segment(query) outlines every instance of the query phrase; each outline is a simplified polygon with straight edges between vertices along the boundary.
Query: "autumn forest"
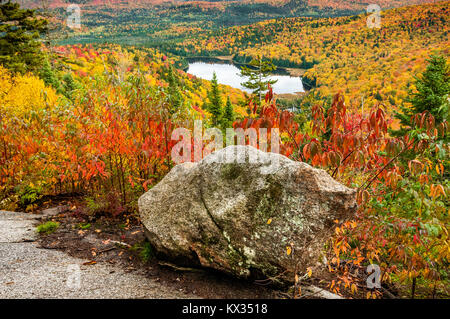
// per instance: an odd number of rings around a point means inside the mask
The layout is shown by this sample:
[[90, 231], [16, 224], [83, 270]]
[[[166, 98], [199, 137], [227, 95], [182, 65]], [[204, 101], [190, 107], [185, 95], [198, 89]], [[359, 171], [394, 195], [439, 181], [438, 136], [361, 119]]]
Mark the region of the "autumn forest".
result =
[[[121, 235], [140, 227], [139, 198], [158, 184], [175, 166], [172, 150], [177, 143], [172, 134], [178, 127], [193, 131], [195, 121], [202, 121], [204, 129], [216, 128], [225, 135], [227, 129], [279, 129], [280, 153], [295, 162], [302, 162], [323, 170], [342, 185], [354, 189], [357, 210], [353, 218], [333, 221], [332, 233], [320, 248], [324, 259], [292, 274], [290, 285], [273, 279], [268, 289], [280, 291], [277, 297], [298, 299], [305, 298], [300, 285], [313, 284], [339, 297], [358, 299], [413, 298], [430, 299], [448, 299], [450, 295], [449, 137], [450, 79], [450, 1], [380, 1], [368, 11], [364, 1], [179, 1], [35, 1], [1, 1], [0, 11], [0, 210], [36, 214], [53, 203], [68, 203], [73, 235], [81, 237], [98, 230], [97, 224], [117, 225]], [[240, 70], [243, 86], [222, 84], [220, 71], [208, 78], [190, 73], [194, 60], [207, 68], [210, 63], [232, 65]], [[121, 248], [141, 260], [160, 258], [142, 234], [140, 241]], [[301, 78], [302, 88], [287, 94], [276, 94], [274, 74], [288, 78]], [[379, 284], [374, 287], [367, 284], [367, 268], [371, 264], [380, 268]], [[65, 222], [54, 219], [56, 230], [43, 239], [59, 236]], [[289, 243], [276, 253], [287, 257], [294, 252]], [[276, 217], [271, 215], [263, 221], [266, 225], [276, 224]], [[100, 263], [100, 252], [88, 259]], [[254, 282], [271, 281], [263, 276]], [[206, 154], [207, 141], [203, 141], [202, 148]]]

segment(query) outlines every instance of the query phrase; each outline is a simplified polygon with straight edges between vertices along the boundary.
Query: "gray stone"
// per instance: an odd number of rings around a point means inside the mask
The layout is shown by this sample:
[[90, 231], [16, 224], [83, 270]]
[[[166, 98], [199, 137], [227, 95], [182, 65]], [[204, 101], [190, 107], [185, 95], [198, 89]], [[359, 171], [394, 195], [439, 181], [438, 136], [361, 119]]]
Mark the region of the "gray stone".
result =
[[43, 215], [28, 214], [15, 212], [0, 211], [0, 299], [19, 298], [153, 298], [196, 298], [196, 296], [175, 290], [147, 277], [143, 271], [129, 273], [120, 267], [103, 263], [98, 263], [94, 265], [85, 265], [89, 260], [71, 257], [60, 251], [39, 248], [37, 242], [30, 242], [26, 239], [34, 239], [36, 235], [34, 226]]
[[33, 241], [37, 238], [37, 234], [34, 226], [36, 218], [35, 215], [18, 212], [0, 211], [0, 243], [4, 243], [25, 242]]
[[318, 263], [324, 243], [332, 233], [336, 218], [342, 222], [356, 213], [355, 190], [345, 187], [330, 177], [325, 171], [313, 168], [307, 164], [293, 161], [279, 154], [262, 152], [250, 146], [230, 146], [206, 157], [198, 163], [185, 163], [174, 167], [164, 179], [141, 197], [138, 202], [141, 219], [146, 229], [146, 235], [158, 253], [179, 264], [199, 265], [216, 269], [240, 277], [259, 276], [291, 281], [294, 271], [301, 272]]
[[91, 265], [83, 265], [87, 260], [72, 257], [62, 252], [54, 250], [40, 249], [36, 243], [0, 243], [0, 299], [21, 298], [55, 298], [59, 299], [66, 298], [89, 299], [94, 298], [99, 299], [122, 298], [148, 298], [152, 299], [165, 298], [195, 298], [195, 296], [176, 290], [145, 276], [144, 272], [127, 272], [120, 267], [103, 263]]
[[56, 216], [62, 213], [69, 211], [69, 207], [66, 205], [61, 205], [59, 206], [42, 210], [41, 215], [44, 217], [51, 217]]

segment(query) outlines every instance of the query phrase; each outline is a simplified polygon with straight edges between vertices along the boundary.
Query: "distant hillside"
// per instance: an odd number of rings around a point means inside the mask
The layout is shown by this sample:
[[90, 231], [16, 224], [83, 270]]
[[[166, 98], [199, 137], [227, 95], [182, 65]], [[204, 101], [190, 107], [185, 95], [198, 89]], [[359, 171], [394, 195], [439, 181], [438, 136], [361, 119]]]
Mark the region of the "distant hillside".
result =
[[36, 8], [37, 7], [47, 6], [50, 8], [56, 8], [65, 7], [71, 4], [78, 4], [81, 6], [96, 6], [100, 7], [107, 6], [125, 7], [133, 8], [142, 7], [151, 5], [160, 4], [164, 2], [173, 2], [169, 0], [13, 0], [14, 2], [18, 2], [23, 6]]
[[[174, 48], [175, 44], [189, 37], [203, 34], [208, 31], [220, 30], [225, 27], [248, 25], [259, 22], [275, 19], [297, 17], [324, 18], [355, 15], [364, 12], [369, 0], [237, 0], [230, 1], [224, 0], [213, 1], [150, 0], [15, 0], [29, 6], [48, 8], [54, 24], [53, 30], [55, 42], [60, 44], [115, 43], [123, 45], [140, 45], [148, 47]], [[66, 27], [68, 14], [65, 7], [70, 3], [78, 3], [82, 6], [81, 19], [81, 29], [76, 30]], [[378, 2], [384, 10], [392, 6], [410, 5], [418, 3], [433, 2], [437, 0], [379, 0]]]
[[330, 96], [340, 91], [354, 101], [359, 101], [363, 98], [366, 106], [373, 106], [382, 100], [385, 106], [393, 107], [401, 103], [408, 94], [408, 87], [413, 75], [424, 71], [427, 57], [434, 52], [449, 58], [450, 54], [449, 32], [450, 1], [444, 1], [434, 4], [417, 5], [382, 11], [380, 29], [368, 28], [367, 23], [367, 15], [363, 14], [358, 16], [316, 19], [302, 17], [270, 20], [250, 25], [238, 26], [193, 36], [180, 43], [161, 48], [179, 56], [234, 56], [235, 62], [248, 63], [252, 57], [265, 56], [281, 67], [293, 67], [307, 69], [303, 78], [309, 86], [316, 87], [321, 96]]
[[418, 4], [433, 3], [441, 1], [439, 0], [379, 0], [375, 1], [363, 0], [308, 0], [309, 6], [316, 6], [322, 8], [328, 8], [348, 10], [362, 10], [366, 8], [370, 4], [374, 3], [379, 5], [383, 9], [399, 7]]
[[[364, 9], [374, 1], [362, 0], [236, 0], [212, 0], [208, 1], [172, 0], [14, 0], [25, 6], [37, 7], [45, 4], [52, 8], [63, 7], [72, 4], [79, 4], [82, 6], [100, 6], [138, 8], [148, 7], [150, 5], [158, 5], [164, 3], [189, 3], [193, 2], [198, 3], [225, 3], [229, 4], [234, 3], [265, 3], [273, 5], [284, 6], [288, 5], [293, 9], [297, 6], [305, 6], [323, 8], [329, 8], [339, 10], [359, 11]], [[380, 7], [384, 9], [409, 5], [429, 3], [437, 2], [440, 0], [377, 0], [376, 2]]]

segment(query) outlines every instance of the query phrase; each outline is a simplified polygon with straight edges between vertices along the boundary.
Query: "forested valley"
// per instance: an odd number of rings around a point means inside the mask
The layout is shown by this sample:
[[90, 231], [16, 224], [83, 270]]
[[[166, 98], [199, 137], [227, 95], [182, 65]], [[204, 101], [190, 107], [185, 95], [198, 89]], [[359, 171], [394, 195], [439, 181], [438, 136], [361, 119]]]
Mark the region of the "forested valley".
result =
[[[363, 1], [282, 1], [264, 2], [191, 1], [170, 3], [154, 1], [70, 1], [80, 5], [80, 28], [71, 28], [66, 19], [79, 11], [67, 11], [67, 1], [36, 1], [20, 6], [21, 1], [3, 1], [0, 9], [0, 210], [34, 213], [54, 202], [68, 202], [75, 234], [96, 233], [96, 221], [112, 220], [122, 231], [140, 226], [139, 198], [159, 184], [176, 165], [172, 150], [179, 141], [173, 138], [173, 131], [181, 128], [194, 132], [196, 122], [201, 121], [204, 130], [215, 128], [224, 135], [227, 129], [255, 129], [260, 139], [261, 128], [279, 130], [280, 153], [296, 163], [301, 162], [324, 171], [340, 184], [355, 190], [356, 212], [351, 218], [333, 221], [331, 236], [320, 247], [323, 258], [292, 274], [292, 286], [283, 286], [283, 297], [302, 298], [300, 284], [312, 283], [338, 296], [367, 299], [398, 298], [449, 298], [450, 278], [449, 193], [450, 23], [450, 1], [379, 1], [379, 27], [368, 26], [378, 12], [367, 12]], [[254, 89], [253, 94], [211, 79], [201, 78], [186, 72], [191, 58], [211, 58], [237, 65], [249, 79], [246, 87]], [[301, 77], [305, 91], [297, 94], [277, 94], [267, 77], [276, 69]], [[153, 258], [154, 247], [143, 238], [133, 246], [122, 248], [145, 260]], [[365, 268], [377, 264], [381, 272], [378, 286], [367, 288]], [[274, 254], [293, 259], [295, 245], [286, 240]], [[262, 225], [276, 227], [277, 216], [272, 212], [263, 215]], [[54, 220], [47, 235], [60, 234], [63, 222]], [[208, 141], [203, 140], [199, 149], [207, 154]], [[202, 244], [212, 248], [216, 244], [205, 239]], [[277, 281], [263, 272], [265, 280]], [[89, 257], [95, 263], [100, 253]]]

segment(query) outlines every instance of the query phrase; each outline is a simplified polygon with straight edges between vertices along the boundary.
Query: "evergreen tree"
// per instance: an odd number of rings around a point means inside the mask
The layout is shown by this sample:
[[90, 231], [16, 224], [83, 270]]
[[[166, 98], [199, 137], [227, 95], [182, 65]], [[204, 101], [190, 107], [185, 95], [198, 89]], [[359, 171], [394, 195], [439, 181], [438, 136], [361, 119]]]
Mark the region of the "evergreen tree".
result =
[[211, 120], [213, 120], [211, 124], [215, 127], [219, 125], [222, 117], [222, 101], [221, 99], [219, 85], [218, 85], [216, 73], [214, 72], [212, 81], [211, 82], [211, 89], [208, 93], [208, 99], [209, 103], [207, 103], [206, 108], [208, 111], [212, 116]]
[[377, 101], [382, 101], [383, 99], [379, 91], [377, 91], [377, 93], [375, 95], [375, 99], [379, 100]]
[[233, 107], [232, 105], [229, 97], [227, 97], [227, 100], [224, 112], [222, 119], [222, 129], [226, 130], [226, 128], [231, 128], [234, 121], [234, 114]]
[[39, 40], [42, 34], [46, 32], [47, 22], [45, 19], [39, 19], [35, 17], [35, 10], [27, 9], [21, 9], [19, 4], [9, 1], [0, 5], [0, 63], [14, 72], [24, 73], [29, 71], [34, 72], [38, 70], [44, 61], [43, 53], [40, 51], [41, 44]]
[[45, 57], [43, 63], [42, 67], [39, 72], [39, 75], [46, 85], [54, 88], [58, 91], [60, 91], [60, 83], [52, 68], [50, 62]]
[[410, 92], [410, 98], [406, 101], [410, 102], [412, 107], [401, 106], [399, 112], [395, 112], [395, 117], [400, 120], [401, 129], [392, 132], [393, 135], [400, 136], [406, 134], [407, 130], [415, 125], [411, 121], [412, 116], [425, 111], [429, 111], [435, 118], [436, 123], [440, 123], [445, 120], [449, 120], [450, 76], [450, 69], [444, 57], [432, 55], [428, 60], [429, 64], [423, 74], [419, 77], [415, 77], [415, 86], [418, 91], [414, 93]]
[[168, 70], [168, 75], [167, 80], [169, 85], [168, 90], [168, 95], [169, 102], [171, 106], [170, 111], [172, 114], [177, 112], [179, 110], [183, 103], [183, 98], [181, 94], [178, 81], [175, 75], [174, 74], [173, 68], [171, 65]]
[[261, 107], [262, 101], [262, 95], [268, 88], [268, 84], [273, 84], [277, 82], [276, 80], [269, 80], [268, 78], [271, 73], [276, 70], [276, 66], [270, 61], [264, 61], [262, 57], [260, 55], [257, 59], [253, 59], [249, 64], [251, 68], [244, 66], [241, 70], [241, 77], [247, 77], [250, 79], [240, 84], [248, 89], [253, 90], [252, 93], [257, 97], [256, 101]]
[[78, 89], [80, 88], [79, 84], [75, 81], [70, 73], [68, 73], [64, 75], [63, 80], [63, 94], [70, 100], [74, 99], [73, 98], [73, 92]]

